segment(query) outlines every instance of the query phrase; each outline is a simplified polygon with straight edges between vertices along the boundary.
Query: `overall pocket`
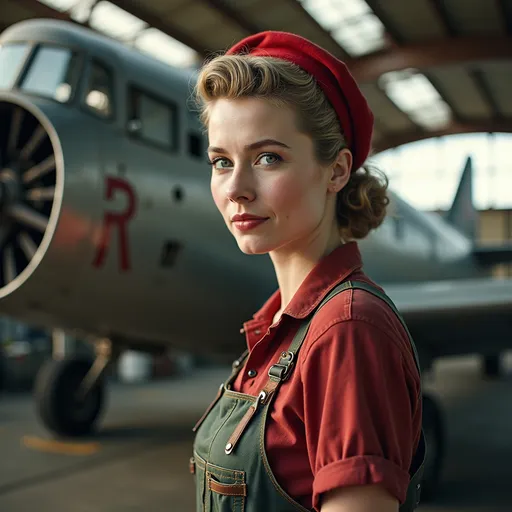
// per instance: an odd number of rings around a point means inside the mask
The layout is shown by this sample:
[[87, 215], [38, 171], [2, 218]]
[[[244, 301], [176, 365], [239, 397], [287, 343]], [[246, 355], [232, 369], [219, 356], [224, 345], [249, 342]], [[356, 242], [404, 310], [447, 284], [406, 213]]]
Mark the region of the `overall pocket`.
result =
[[217, 467], [213, 467], [208, 464], [205, 476], [205, 512], [244, 512], [247, 493], [247, 486], [245, 480], [245, 473], [241, 471], [235, 471]]

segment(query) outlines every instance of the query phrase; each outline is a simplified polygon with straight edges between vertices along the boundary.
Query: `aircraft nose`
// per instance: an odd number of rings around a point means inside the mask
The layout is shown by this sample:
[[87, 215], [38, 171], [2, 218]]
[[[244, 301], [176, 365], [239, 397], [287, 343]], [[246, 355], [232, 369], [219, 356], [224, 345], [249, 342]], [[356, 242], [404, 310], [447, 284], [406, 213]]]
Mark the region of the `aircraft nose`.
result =
[[51, 235], [49, 227], [55, 223], [53, 211], [60, 208], [61, 195], [57, 191], [62, 188], [62, 167], [56, 160], [61, 153], [55, 146], [56, 138], [53, 128], [47, 118], [36, 108], [9, 100], [0, 98], [0, 293], [5, 296], [6, 288], [17, 288], [33, 271], [48, 245]]

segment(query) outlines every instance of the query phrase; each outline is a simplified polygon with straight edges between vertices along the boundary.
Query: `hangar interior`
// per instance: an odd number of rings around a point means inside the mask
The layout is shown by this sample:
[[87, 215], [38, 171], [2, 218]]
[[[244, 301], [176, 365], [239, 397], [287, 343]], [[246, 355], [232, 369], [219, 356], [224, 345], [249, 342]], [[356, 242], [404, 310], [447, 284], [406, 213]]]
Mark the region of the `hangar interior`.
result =
[[0, 29], [23, 19], [38, 17], [57, 18], [83, 24], [178, 66], [196, 66], [211, 53], [223, 50], [235, 41], [252, 33], [268, 29], [296, 32], [318, 43], [346, 62], [363, 89], [376, 117], [374, 147], [377, 152], [422, 139], [457, 133], [494, 132], [511, 133], [512, 101], [508, 86], [512, 78], [510, 56], [512, 49], [512, 1], [498, 0], [490, 2], [455, 0], [304, 0], [282, 0], [276, 3], [265, 0], [168, 0], [148, 0], [143, 3], [126, 0], [0, 0]]
[[[508, 87], [512, 80], [512, 0], [498, 0], [491, 2], [457, 0], [282, 0], [278, 2], [267, 0], [147, 0], [143, 3], [127, 0], [0, 0], [0, 31], [19, 21], [34, 18], [55, 18], [83, 25], [177, 67], [199, 67], [203, 60], [249, 34], [268, 29], [290, 31], [300, 34], [323, 46], [347, 63], [363, 90], [375, 115], [374, 151], [376, 155], [419, 141], [449, 139], [451, 134], [512, 134], [512, 98]], [[512, 242], [512, 208], [490, 207], [479, 210], [478, 241], [485, 243]], [[496, 277], [512, 277], [512, 265], [502, 264], [495, 267]]]
[[[0, 31], [19, 21], [34, 18], [53, 18], [81, 24], [149, 54], [174, 66], [197, 67], [209, 56], [247, 35], [267, 29], [291, 31], [302, 35], [321, 45], [346, 62], [366, 95], [376, 118], [373, 145], [376, 154], [414, 142], [457, 134], [484, 133], [512, 133], [512, 98], [509, 86], [512, 80], [512, 0], [481, 1], [453, 0], [292, 0], [147, 0], [143, 3], [130, 0], [0, 0]], [[497, 208], [479, 211], [479, 241], [492, 243], [512, 241], [512, 209]], [[512, 276], [512, 265], [499, 265], [496, 270], [497, 276]]]

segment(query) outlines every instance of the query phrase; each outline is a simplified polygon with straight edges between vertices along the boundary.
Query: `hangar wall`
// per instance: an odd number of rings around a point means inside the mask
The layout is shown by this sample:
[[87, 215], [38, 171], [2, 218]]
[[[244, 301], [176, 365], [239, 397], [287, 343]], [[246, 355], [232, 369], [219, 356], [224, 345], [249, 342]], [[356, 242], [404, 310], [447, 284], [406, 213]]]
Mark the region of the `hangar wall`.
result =
[[[479, 211], [478, 236], [479, 241], [483, 243], [500, 243], [507, 242], [512, 243], [512, 209], [491, 209]], [[512, 264], [496, 265], [495, 274], [498, 277], [512, 277]]]

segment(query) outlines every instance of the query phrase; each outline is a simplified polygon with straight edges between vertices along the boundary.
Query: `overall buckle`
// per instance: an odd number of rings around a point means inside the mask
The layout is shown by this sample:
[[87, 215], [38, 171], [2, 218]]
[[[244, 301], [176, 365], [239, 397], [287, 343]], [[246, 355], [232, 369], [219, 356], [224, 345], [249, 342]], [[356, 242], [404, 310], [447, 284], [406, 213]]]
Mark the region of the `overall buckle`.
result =
[[278, 363], [273, 365], [269, 369], [268, 374], [271, 379], [275, 381], [285, 381], [289, 376], [294, 365], [294, 361], [295, 355], [291, 352], [282, 352]]

